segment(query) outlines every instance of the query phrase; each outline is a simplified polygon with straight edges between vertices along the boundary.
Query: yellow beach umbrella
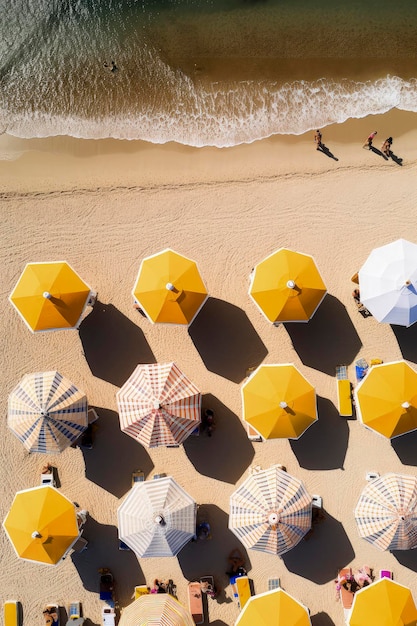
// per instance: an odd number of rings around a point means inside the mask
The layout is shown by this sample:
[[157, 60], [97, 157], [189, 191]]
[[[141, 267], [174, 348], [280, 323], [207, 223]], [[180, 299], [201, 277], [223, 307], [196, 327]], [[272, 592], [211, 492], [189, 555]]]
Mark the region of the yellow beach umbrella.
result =
[[236, 626], [311, 626], [308, 609], [298, 601], [281, 589], [276, 590], [252, 596], [246, 604], [235, 623]]
[[71, 266], [65, 261], [33, 263], [27, 264], [14, 289], [9, 298], [12, 304], [32, 332], [62, 329], [74, 329], [78, 327], [83, 313], [87, 305], [91, 303], [96, 294], [91, 289], [79, 276]]
[[383, 578], [356, 592], [348, 621], [348, 626], [416, 626], [417, 620], [417, 610], [410, 589], [387, 578]]
[[19, 558], [40, 563], [53, 565], [57, 564], [76, 541], [80, 534], [78, 526], [75, 506], [72, 502], [52, 486], [41, 486], [17, 492], [10, 509], [3, 523], [4, 528]]
[[356, 406], [360, 420], [365, 426], [390, 439], [417, 429], [417, 372], [404, 361], [399, 361], [372, 366], [365, 377], [355, 389]]
[[272, 323], [285, 322], [307, 322], [314, 314], [327, 292], [326, 287], [312, 256], [282, 248], [266, 258], [256, 266], [251, 276], [249, 294], [265, 317]]
[[317, 410], [315, 389], [298, 370], [293, 364], [281, 364], [279, 365], [261, 365], [242, 386], [243, 419], [248, 423], [266, 439], [279, 438], [298, 439], [312, 423], [317, 420]]
[[190, 324], [208, 297], [207, 291], [195, 262], [177, 253], [170, 249], [166, 249], [159, 253], [146, 258], [142, 261], [132, 294], [136, 303], [141, 307], [152, 323]]
[[164, 594], [154, 595], [150, 594], [141, 596], [128, 606], [124, 608], [120, 619], [119, 626], [195, 626], [193, 619], [189, 610], [185, 608], [172, 596], [168, 594]]

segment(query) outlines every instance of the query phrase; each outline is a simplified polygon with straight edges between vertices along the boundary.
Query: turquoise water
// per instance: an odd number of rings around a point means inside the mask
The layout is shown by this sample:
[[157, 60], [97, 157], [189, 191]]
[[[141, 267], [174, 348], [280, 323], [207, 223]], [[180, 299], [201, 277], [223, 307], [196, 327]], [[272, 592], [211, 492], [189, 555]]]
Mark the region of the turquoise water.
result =
[[[85, 138], [114, 138], [141, 139], [156, 143], [174, 141], [194, 146], [214, 145], [221, 147], [252, 141], [275, 134], [300, 134], [311, 129], [396, 108], [417, 112], [417, 2], [385, 0], [348, 1], [328, 0], [175, 0], [2, 0], [2, 19], [0, 23], [0, 131], [25, 138], [65, 134]], [[112, 60], [118, 69], [110, 70]]]

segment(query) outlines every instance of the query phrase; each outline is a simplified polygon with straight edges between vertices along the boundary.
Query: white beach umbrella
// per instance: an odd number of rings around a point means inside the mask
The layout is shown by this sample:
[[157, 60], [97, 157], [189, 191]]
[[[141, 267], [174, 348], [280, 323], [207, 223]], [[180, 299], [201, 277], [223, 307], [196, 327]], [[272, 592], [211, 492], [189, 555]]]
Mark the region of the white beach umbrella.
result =
[[417, 321], [417, 245], [406, 240], [400, 239], [388, 244], [374, 249], [359, 272], [360, 299], [363, 304], [378, 321], [409, 327]]
[[229, 527], [246, 547], [265, 552], [280, 555], [295, 547], [310, 529], [312, 520], [312, 499], [301, 481], [275, 466], [250, 475], [230, 497], [230, 506]]
[[8, 404], [8, 426], [24, 445], [29, 452], [50, 453], [61, 452], [75, 441], [88, 426], [88, 407], [86, 395], [76, 387], [73, 383], [56, 371], [31, 373], [25, 376], [10, 394]]
[[195, 536], [196, 524], [196, 503], [172, 477], [165, 477], [135, 484], [120, 507], [117, 512], [118, 518], [119, 538], [124, 542], [140, 557], [155, 557], [174, 556]]
[[407, 550], [417, 547], [417, 477], [392, 473], [388, 473], [369, 482], [362, 492], [355, 510], [355, 516], [360, 536], [382, 550]]

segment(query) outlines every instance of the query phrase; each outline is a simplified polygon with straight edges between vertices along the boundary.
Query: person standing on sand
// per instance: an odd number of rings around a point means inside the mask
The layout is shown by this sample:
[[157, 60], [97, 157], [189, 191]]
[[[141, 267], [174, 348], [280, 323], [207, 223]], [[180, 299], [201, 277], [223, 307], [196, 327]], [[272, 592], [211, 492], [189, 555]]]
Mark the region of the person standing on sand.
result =
[[388, 157], [390, 156], [392, 141], [393, 143], [393, 139], [392, 137], [388, 137], [384, 142], [381, 147], [381, 151]]
[[322, 134], [319, 129], [317, 129], [314, 136], [314, 140], [316, 145], [316, 149], [319, 150], [322, 146]]
[[363, 147], [368, 147], [369, 150], [371, 150], [372, 146], [373, 140], [377, 134], [377, 131], [373, 131], [368, 137]]

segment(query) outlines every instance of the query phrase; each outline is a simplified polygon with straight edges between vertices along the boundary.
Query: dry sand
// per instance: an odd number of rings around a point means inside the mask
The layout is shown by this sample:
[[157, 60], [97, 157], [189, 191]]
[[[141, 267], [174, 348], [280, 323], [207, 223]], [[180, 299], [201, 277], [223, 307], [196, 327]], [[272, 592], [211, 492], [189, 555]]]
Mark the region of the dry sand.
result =
[[[49, 460], [56, 466], [62, 492], [91, 512], [85, 531], [90, 547], [53, 568], [18, 560], [3, 531], [0, 535], [0, 596], [22, 600], [25, 624], [42, 624], [42, 607], [51, 600], [63, 606], [77, 598], [92, 624], [101, 624], [97, 568], [108, 565], [116, 575], [120, 607], [129, 604], [134, 585], [170, 577], [177, 583], [179, 600], [187, 605], [186, 581], [211, 573], [225, 590], [219, 602], [209, 601], [209, 623], [232, 625], [239, 614], [224, 572], [228, 552], [239, 543], [227, 528], [229, 495], [255, 465], [285, 464], [290, 473], [302, 479], [310, 493], [322, 495], [326, 517], [311, 537], [281, 558], [249, 550], [246, 558], [256, 594], [266, 590], [268, 577], [280, 576], [283, 588], [310, 608], [313, 626], [343, 625], [343, 608], [335, 600], [334, 578], [339, 567], [350, 565], [392, 569], [397, 582], [414, 586], [417, 552], [383, 553], [358, 537], [353, 512], [368, 471], [415, 473], [417, 434], [397, 439], [394, 444], [364, 429], [358, 421], [339, 418], [336, 407], [335, 365], [346, 362], [353, 382], [355, 358], [417, 361], [417, 327], [397, 332], [371, 318], [363, 319], [354, 308], [350, 278], [374, 247], [401, 237], [417, 242], [417, 134], [414, 115], [394, 113], [326, 129], [323, 139], [338, 161], [315, 151], [311, 135], [288, 139], [273, 139], [228, 150], [191, 150], [174, 145], [149, 147], [138, 142], [83, 142], [67, 139], [22, 141], [2, 136], [0, 151], [15, 158], [0, 163], [2, 299], [2, 348], [0, 462], [3, 469], [0, 485], [0, 517], [4, 519], [15, 491], [37, 485], [44, 456], [27, 454], [6, 426], [7, 395], [26, 372], [57, 369], [85, 391], [100, 417], [93, 450], [70, 449]], [[217, 428], [212, 438], [201, 436], [176, 449], [144, 449], [119, 430], [115, 393], [138, 363], [175, 360], [205, 394], [204, 404], [216, 410]], [[133, 553], [118, 551], [116, 510], [130, 486], [131, 472], [142, 467], [148, 478], [161, 471], [173, 476], [195, 498], [212, 527], [212, 541], [187, 545], [176, 558], [137, 560]], [[261, 363], [294, 363], [317, 388], [319, 419], [299, 441], [249, 442], [241, 423], [240, 387], [248, 368]], [[32, 335], [6, 300], [26, 262], [67, 259], [99, 293], [99, 301], [78, 332], [69, 331]], [[247, 295], [249, 273], [253, 265], [282, 245], [314, 255], [330, 292], [310, 324], [274, 327], [267, 323]], [[152, 325], [133, 310], [130, 292], [142, 258], [168, 246], [197, 260], [211, 297], [190, 329]], [[405, 159], [402, 167], [360, 147], [372, 129], [379, 129], [378, 149], [386, 135], [394, 134], [394, 152]]]

